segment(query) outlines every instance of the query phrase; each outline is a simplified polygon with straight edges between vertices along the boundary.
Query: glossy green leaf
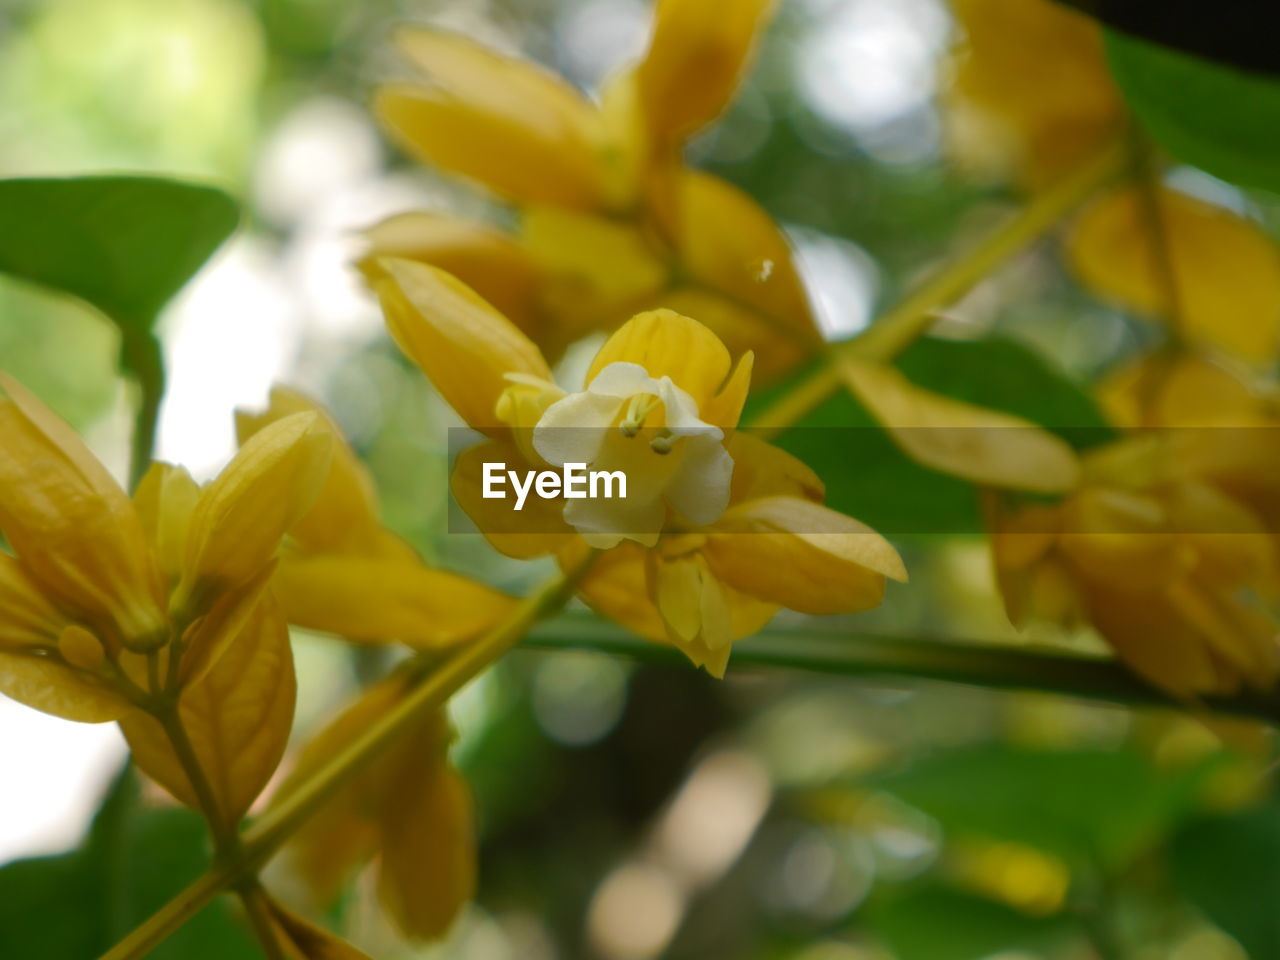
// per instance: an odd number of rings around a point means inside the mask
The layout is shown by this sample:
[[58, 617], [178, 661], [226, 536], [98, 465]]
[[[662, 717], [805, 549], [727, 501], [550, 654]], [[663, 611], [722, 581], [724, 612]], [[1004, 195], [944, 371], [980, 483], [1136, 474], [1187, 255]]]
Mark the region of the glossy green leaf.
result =
[[[16, 861], [0, 868], [0, 957], [81, 960], [100, 955], [167, 901], [209, 865], [205, 826], [197, 815], [181, 809], [151, 809], [140, 804], [136, 778], [127, 770], [117, 781], [99, 811], [89, 836], [80, 848], [61, 855]], [[234, 916], [226, 899], [212, 903], [147, 956], [153, 960], [213, 960], [258, 956], [251, 935]]]
[[1074, 922], [1061, 916], [1032, 916], [988, 899], [943, 887], [926, 887], [887, 902], [872, 913], [869, 924], [888, 944], [897, 960], [982, 960], [1007, 952], [1044, 950], [1068, 938], [1074, 931]]
[[[967, 482], [923, 468], [906, 457], [865, 409], [844, 390], [834, 395], [775, 441], [814, 469], [827, 485], [827, 505], [858, 518], [884, 534], [973, 534], [984, 528], [975, 488]], [[953, 341], [928, 338], [915, 342], [895, 364], [915, 384], [941, 394], [1023, 418], [1054, 430], [1078, 448], [1094, 445], [1113, 436], [1102, 415], [1085, 392], [1028, 348], [1008, 339], [992, 338], [976, 341]], [[751, 422], [752, 412], [762, 410], [789, 385], [784, 384], [754, 397], [743, 422]]]
[[1036, 751], [996, 745], [936, 753], [905, 770], [877, 779], [874, 784], [938, 820], [949, 836], [1021, 843], [1061, 857], [1071, 863], [1083, 859], [1098, 865], [1121, 865], [1156, 843], [1191, 810], [1205, 769], [1201, 766], [1180, 774], [1164, 774], [1144, 755], [1131, 751]]
[[1153, 137], [1177, 157], [1227, 181], [1243, 186], [1280, 192], [1280, 78], [1249, 73], [1119, 33], [1108, 32], [1106, 44], [1111, 71], [1137, 117]]
[[1171, 864], [1178, 889], [1213, 921], [1243, 946], [1252, 960], [1278, 960], [1280, 956], [1280, 838], [1280, 804], [1272, 803], [1261, 807], [1195, 821], [1182, 830], [1171, 846]]
[[0, 181], [0, 271], [75, 295], [101, 310], [120, 326], [138, 332], [149, 330], [163, 306], [182, 287], [235, 228], [239, 217], [236, 204], [226, 193], [211, 187], [149, 177], [98, 176], [60, 179], [17, 179]]

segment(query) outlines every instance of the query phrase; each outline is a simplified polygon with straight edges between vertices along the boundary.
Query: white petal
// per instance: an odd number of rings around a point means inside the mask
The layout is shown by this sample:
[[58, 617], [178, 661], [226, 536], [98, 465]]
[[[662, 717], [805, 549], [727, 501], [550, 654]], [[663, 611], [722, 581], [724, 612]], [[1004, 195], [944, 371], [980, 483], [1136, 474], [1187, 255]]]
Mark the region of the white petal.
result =
[[706, 525], [717, 521], [728, 507], [731, 481], [734, 465], [732, 458], [718, 437], [703, 435], [684, 440], [681, 463], [666, 492], [667, 500], [684, 518], [698, 525]]
[[631, 362], [616, 361], [607, 365], [595, 376], [587, 387], [587, 391], [594, 394], [625, 399], [638, 394], [658, 394], [659, 382], [650, 376], [643, 366]]
[[623, 400], [612, 396], [589, 393], [576, 393], [564, 397], [548, 407], [534, 429], [533, 436], [534, 449], [549, 463], [556, 465], [568, 463], [591, 463], [596, 459], [605, 436], [622, 408]]

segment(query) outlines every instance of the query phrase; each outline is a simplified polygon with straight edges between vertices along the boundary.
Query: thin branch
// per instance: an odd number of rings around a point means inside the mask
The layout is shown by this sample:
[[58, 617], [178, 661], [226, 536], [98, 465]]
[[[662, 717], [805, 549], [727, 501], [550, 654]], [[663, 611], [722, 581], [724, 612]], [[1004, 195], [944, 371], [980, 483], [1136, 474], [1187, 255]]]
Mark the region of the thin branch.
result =
[[[874, 322], [859, 337], [831, 347], [830, 354], [843, 352], [878, 362], [888, 362], [934, 325], [936, 311], [953, 304], [1009, 259], [1031, 246], [1094, 193], [1121, 173], [1128, 159], [1130, 145], [1117, 141], [1055, 185], [1039, 193], [1006, 224], [967, 253], [945, 265]], [[834, 363], [823, 363], [779, 401], [756, 418], [757, 433], [777, 433], [796, 423], [840, 387], [841, 381]]]
[[594, 551], [576, 568], [552, 579], [549, 583], [520, 602], [503, 621], [447, 659], [435, 663], [408, 695], [300, 786], [266, 812], [244, 833], [235, 859], [218, 862], [101, 957], [101, 960], [140, 960], [222, 892], [230, 890], [252, 876], [327, 799], [430, 710], [439, 708], [458, 690], [518, 643], [538, 620], [558, 612], [572, 594], [575, 585], [594, 559]]
[[[1040, 691], [1133, 706], [1156, 706], [1179, 710], [1208, 711], [1259, 719], [1280, 727], [1280, 698], [1253, 693], [1183, 702], [1148, 684], [1115, 660], [1075, 655], [1042, 653], [994, 645], [976, 645], [932, 638], [889, 636], [871, 633], [769, 628], [734, 645], [730, 670], [757, 667], [786, 668], [849, 676], [888, 677], [914, 677], [992, 688]], [[645, 660], [678, 663], [684, 659], [675, 649], [648, 642], [607, 624], [585, 618], [565, 617], [535, 627], [526, 641], [526, 646], [554, 649], [586, 647]]]

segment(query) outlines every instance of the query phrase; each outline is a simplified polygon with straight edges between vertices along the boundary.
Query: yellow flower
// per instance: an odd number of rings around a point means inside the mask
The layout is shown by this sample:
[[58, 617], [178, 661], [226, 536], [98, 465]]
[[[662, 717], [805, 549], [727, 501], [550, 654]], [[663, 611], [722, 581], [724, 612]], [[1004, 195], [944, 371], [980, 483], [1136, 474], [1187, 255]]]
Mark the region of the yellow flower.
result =
[[270, 407], [261, 414], [237, 413], [239, 440], [247, 448], [261, 434], [302, 413], [327, 425], [333, 464], [312, 506], [294, 523], [272, 580], [272, 588], [292, 624], [338, 634], [352, 640], [373, 643], [399, 641], [420, 649], [439, 649], [477, 636], [507, 614], [513, 599], [463, 576], [427, 566], [409, 544], [382, 526], [373, 480], [325, 411], [300, 393], [279, 386], [272, 391]]
[[962, 36], [953, 55], [946, 116], [952, 147], [961, 162], [975, 170], [1013, 176], [1034, 188], [1069, 171], [1121, 131], [1127, 119], [1123, 103], [1107, 69], [1099, 27], [1086, 16], [1049, 0], [1023, 0], [1015, 5], [993, 0], [950, 0]]
[[[325, 907], [337, 899], [354, 869], [376, 857], [379, 898], [404, 935], [427, 940], [442, 936], [475, 889], [476, 862], [472, 804], [465, 780], [446, 760], [451, 733], [442, 713], [429, 714], [323, 805], [291, 839], [283, 854], [296, 879]], [[283, 801], [327, 762], [398, 705], [410, 687], [407, 675], [397, 673], [366, 690], [352, 705], [323, 730], [304, 748], [290, 777], [282, 785], [273, 802]]]
[[1270, 690], [1280, 674], [1278, 625], [1263, 601], [1276, 578], [1276, 545], [1258, 514], [1207, 479], [1192, 476], [1178, 450], [1178, 437], [1141, 435], [1095, 450], [1086, 458], [1084, 483], [1062, 503], [992, 511], [992, 544], [998, 578], [1011, 619], [1017, 624], [1029, 617], [1092, 624], [1125, 662], [1151, 682], [1179, 696], [1232, 693], [1244, 686]]
[[[554, 552], [567, 567], [593, 546], [606, 549], [580, 585], [586, 602], [652, 639], [670, 642], [717, 676], [723, 674], [731, 642], [758, 630], [782, 606], [809, 613], [856, 612], [879, 604], [887, 577], [905, 580], [903, 563], [888, 542], [865, 526], [821, 506], [822, 485], [812, 472], [779, 449], [735, 431], [752, 372], [750, 354], [734, 365], [726, 346], [703, 324], [665, 309], [636, 315], [611, 336], [593, 360], [582, 391], [567, 393], [552, 382], [546, 360], [518, 329], [459, 280], [427, 264], [392, 259], [381, 261], [378, 288], [392, 335], [466, 421], [489, 439], [459, 456], [452, 479], [455, 497], [490, 541], [504, 553], [525, 557]], [[531, 498], [520, 513], [511, 500], [482, 497], [482, 464], [499, 462], [527, 471], [572, 461], [623, 472], [629, 480], [626, 500]]]
[[596, 329], [612, 330], [635, 312], [662, 307], [699, 315], [737, 355], [754, 348], [765, 361], [757, 372], [769, 378], [796, 365], [821, 345], [787, 242], [776, 224], [751, 198], [724, 181], [682, 166], [678, 151], [685, 138], [717, 117], [731, 97], [772, 3], [744, 0], [709, 6], [696, 0], [660, 0], [650, 48], [639, 63], [615, 76], [605, 87], [598, 105], [552, 74], [530, 63], [496, 54], [463, 37], [426, 29], [402, 30], [398, 46], [422, 75], [421, 82], [393, 84], [380, 90], [374, 108], [389, 131], [410, 153], [431, 164], [470, 177], [520, 209], [514, 234], [433, 214], [405, 213], [371, 228], [363, 269], [376, 282], [382, 257], [415, 259], [452, 272], [500, 309], [554, 359], [567, 344]]
[[[291, 730], [296, 688], [287, 622], [266, 586], [282, 536], [308, 509], [327, 475], [332, 440], [318, 415], [305, 411], [282, 419], [256, 436], [203, 490], [180, 467], [153, 463], [131, 501], [69, 428], [12, 380], [0, 378], [7, 397], [0, 400], [0, 523], [16, 554], [0, 554], [0, 690], [41, 710], [81, 721], [119, 720], [137, 765], [184, 803], [201, 810], [219, 832], [233, 829], [277, 768]], [[192, 759], [205, 776], [198, 784], [189, 779]], [[186, 746], [177, 749], [172, 730], [180, 723]]]

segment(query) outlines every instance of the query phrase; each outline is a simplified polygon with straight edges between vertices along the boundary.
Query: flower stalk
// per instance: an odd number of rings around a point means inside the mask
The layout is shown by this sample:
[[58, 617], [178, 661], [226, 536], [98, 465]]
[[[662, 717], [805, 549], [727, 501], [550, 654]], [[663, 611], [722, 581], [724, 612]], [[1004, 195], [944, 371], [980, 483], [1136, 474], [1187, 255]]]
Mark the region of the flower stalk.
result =
[[[1115, 660], [1071, 654], [1030, 652], [1017, 647], [859, 632], [801, 630], [770, 627], [737, 644], [734, 663], [741, 668], [759, 667], [782, 668], [860, 677], [911, 677], [991, 688], [1051, 693], [1130, 706], [1143, 706], [1216, 713], [1260, 720], [1280, 728], [1280, 697], [1247, 691], [1228, 697], [1207, 697], [1200, 700], [1180, 700], [1147, 683]], [[672, 650], [644, 641], [610, 625], [585, 618], [565, 617], [534, 627], [524, 645], [544, 649], [588, 648], [642, 660], [677, 663], [680, 659]]]
[[1130, 164], [1131, 144], [1122, 140], [1113, 143], [1051, 187], [1041, 192], [1001, 227], [967, 253], [947, 263], [853, 339], [830, 346], [821, 364], [774, 404], [756, 416], [755, 434], [768, 438], [792, 426], [839, 389], [842, 383], [835, 360], [844, 355], [881, 363], [889, 362], [932, 327], [937, 312], [958, 300], [999, 267], [1035, 243], [1105, 185], [1123, 173]]
[[409, 668], [423, 671], [419, 684], [402, 700], [293, 793], [258, 819], [239, 839], [238, 846], [110, 950], [100, 960], [140, 960], [222, 892], [237, 888], [250, 879], [308, 817], [317, 811], [322, 804], [429, 710], [440, 708], [457, 690], [497, 661], [526, 635], [535, 623], [559, 611], [572, 595], [575, 585], [594, 560], [594, 551], [575, 567], [558, 576], [525, 598], [502, 622], [446, 660], [413, 661]]

